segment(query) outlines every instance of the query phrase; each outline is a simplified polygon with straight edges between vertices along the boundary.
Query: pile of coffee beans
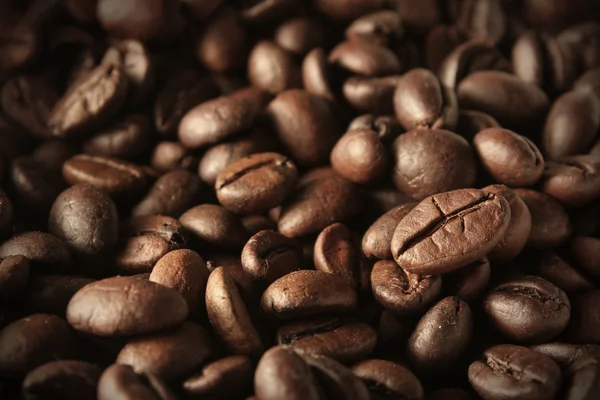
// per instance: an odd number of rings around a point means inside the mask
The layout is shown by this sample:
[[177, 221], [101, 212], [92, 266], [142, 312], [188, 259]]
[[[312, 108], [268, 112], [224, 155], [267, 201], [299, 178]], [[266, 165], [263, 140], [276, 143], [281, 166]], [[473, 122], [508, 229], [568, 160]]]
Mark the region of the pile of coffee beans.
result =
[[600, 400], [600, 2], [596, 0], [0, 0], [0, 399], [39, 400], [394, 400]]

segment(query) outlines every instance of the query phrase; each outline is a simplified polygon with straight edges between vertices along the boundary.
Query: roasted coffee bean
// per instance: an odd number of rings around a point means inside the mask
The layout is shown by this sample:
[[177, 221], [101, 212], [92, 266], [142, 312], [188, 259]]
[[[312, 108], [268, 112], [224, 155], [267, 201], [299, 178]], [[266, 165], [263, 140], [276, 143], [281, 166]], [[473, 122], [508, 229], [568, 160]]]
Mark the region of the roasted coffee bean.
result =
[[253, 124], [260, 110], [259, 105], [245, 97], [231, 95], [226, 97], [222, 97], [212, 100], [206, 101], [189, 110], [182, 118], [178, 129], [178, 135], [179, 139], [184, 146], [193, 149], [202, 147], [226, 140], [247, 129]]
[[16, 255], [18, 256], [10, 256], [4, 259], [0, 263], [0, 299], [7, 300], [12, 298], [24, 289], [28, 282], [30, 273], [29, 261], [25, 257]]
[[353, 108], [361, 112], [370, 112], [376, 114], [389, 114], [393, 112], [393, 108], [392, 101], [397, 84], [400, 80], [399, 76], [392, 75], [385, 77], [359, 77], [355, 76], [348, 79], [343, 83], [342, 90], [344, 97]]
[[487, 128], [500, 127], [500, 125], [494, 118], [487, 114], [482, 112], [470, 110], [460, 110], [459, 117], [456, 129], [456, 133], [462, 136], [471, 142], [477, 133]]
[[190, 69], [175, 70], [167, 79], [163, 87], [158, 91], [153, 109], [155, 127], [158, 133], [164, 136], [171, 136], [176, 133], [180, 122], [183, 116], [191, 109], [202, 102], [217, 96], [218, 90], [213, 80], [208, 77], [200, 75], [197, 71]]
[[237, 284], [230, 274], [222, 267], [218, 267], [210, 273], [206, 289], [206, 306], [210, 323], [219, 339], [230, 352], [237, 354], [258, 357], [264, 350], [262, 339], [254, 326]]
[[318, 18], [304, 17], [291, 18], [283, 22], [277, 29], [274, 34], [274, 40], [281, 48], [298, 56], [303, 56], [314, 48], [327, 46], [330, 40], [327, 24]]
[[484, 361], [475, 361], [469, 368], [469, 379], [474, 389], [483, 397], [489, 399], [554, 399], [560, 386], [561, 372], [557, 364], [550, 358], [527, 348], [508, 344], [493, 346], [484, 352]]
[[23, 382], [23, 394], [25, 399], [58, 398], [69, 400], [81, 399], [84, 400], [92, 400], [96, 399], [97, 384], [103, 371], [97, 366], [83, 361], [65, 360], [59, 361], [52, 361], [42, 365], [28, 373]]
[[266, 400], [286, 399], [293, 400], [315, 400], [319, 399], [319, 389], [315, 378], [310, 369], [309, 365], [299, 356], [295, 354], [293, 350], [278, 346], [272, 348], [265, 352], [257, 365], [254, 380], [254, 393], [258, 398]]
[[340, 277], [319, 271], [307, 270], [302, 270], [289, 273], [271, 284], [264, 292], [261, 299], [261, 309], [264, 315], [269, 318], [282, 320], [309, 316], [326, 313], [341, 313], [353, 311], [357, 305], [357, 293], [353, 287]]
[[175, 170], [161, 176], [154, 184], [146, 194], [146, 196], [132, 209], [132, 215], [136, 216], [153, 215], [164, 215], [176, 218], [180, 217], [184, 212], [200, 202], [203, 190], [203, 185], [199, 178], [190, 172], [183, 170]]
[[33, 314], [13, 322], [0, 331], [0, 374], [3, 378], [10, 377], [21, 377], [41, 365], [54, 360], [71, 359], [76, 356], [78, 349], [78, 339], [72, 329], [66, 321], [60, 317], [48, 314]]
[[515, 192], [527, 206], [531, 214], [531, 228], [527, 244], [537, 248], [546, 248], [559, 245], [565, 241], [571, 234], [571, 226], [568, 214], [559, 202], [552, 197], [536, 191], [528, 189], [515, 189]]
[[527, 138], [509, 130], [498, 128], [487, 128], [476, 134], [473, 140], [473, 145], [484, 168], [496, 181], [512, 187], [525, 187], [534, 185], [540, 178], [544, 170], [544, 158], [535, 144]]
[[[32, 61], [39, 52], [41, 47], [41, 36], [34, 27], [28, 24], [19, 23], [14, 20], [9, 23], [3, 23], [0, 33], [2, 44], [1, 50], [5, 55], [0, 62], [0, 70], [2, 76], [28, 64]], [[8, 22], [5, 17], [3, 22]]]
[[480, 71], [472, 74], [463, 79], [457, 89], [458, 100], [461, 107], [481, 111], [487, 113], [496, 119], [504, 128], [517, 130], [521, 127], [525, 127], [538, 121], [544, 114], [549, 106], [549, 101], [547, 95], [537, 87], [522, 81], [513, 75], [498, 71]]
[[408, 214], [408, 212], [418, 203], [410, 202], [395, 207], [379, 217], [369, 228], [365, 233], [362, 240], [362, 251], [369, 259], [393, 260], [393, 256], [390, 247], [391, 240], [397, 225], [401, 219]]
[[350, 41], [365, 41], [387, 46], [394, 44], [403, 39], [405, 32], [400, 13], [390, 10], [383, 10], [361, 16], [349, 25], [345, 32], [346, 38]]
[[123, 60], [124, 72], [128, 79], [129, 83], [128, 103], [134, 107], [146, 104], [154, 86], [157, 77], [156, 68], [149, 52], [141, 42], [134, 40], [123, 40], [117, 44], [117, 48], [120, 52]]
[[97, 156], [112, 157], [124, 160], [134, 160], [146, 153], [151, 142], [150, 121], [144, 116], [135, 114], [128, 117], [123, 121], [116, 124], [100, 132], [91, 138], [85, 141], [82, 147], [83, 152], [90, 155]]
[[143, 169], [137, 165], [111, 158], [106, 157], [83, 155], [74, 156], [63, 164], [63, 176], [67, 182], [73, 185], [83, 183], [91, 185], [99, 189], [108, 194], [117, 201], [119, 200], [135, 198], [146, 188], [148, 182], [148, 178]]
[[[565, 260], [555, 253], [551, 251], [545, 251], [533, 266], [532, 272], [557, 286], [570, 296], [574, 294], [580, 294], [594, 289], [595, 285], [584, 275], [565, 261]], [[577, 238], [572, 241], [572, 247], [573, 247]]]
[[596, 343], [600, 341], [600, 318], [598, 315], [596, 304], [600, 296], [600, 290], [596, 289], [583, 294], [573, 299], [571, 311], [571, 319], [567, 331], [567, 338], [574, 343]]
[[222, 8], [205, 27], [202, 35], [198, 40], [195, 46], [195, 53], [197, 58], [210, 70], [217, 73], [225, 73], [231, 71], [244, 65], [246, 55], [248, 51], [248, 42], [247, 33], [242, 21], [238, 12], [230, 8]]
[[376, 132], [381, 141], [385, 144], [392, 142], [403, 130], [401, 126], [394, 116], [379, 116], [371, 114], [366, 114], [357, 117], [351, 121], [348, 127], [348, 131], [364, 129], [367, 129]]
[[170, 243], [174, 247], [185, 247], [188, 240], [188, 234], [178, 220], [167, 216], [151, 215], [133, 217], [121, 226], [124, 236], [130, 236], [153, 235], [162, 237]]
[[118, 233], [118, 215], [114, 204], [108, 196], [92, 186], [85, 184], [77, 184], [61, 193], [56, 199], [50, 212], [49, 225], [50, 233], [65, 241], [69, 249], [79, 255], [94, 256], [112, 250], [117, 241]]
[[340, 398], [356, 400], [364, 400], [369, 399], [369, 392], [364, 384], [350, 369], [338, 362], [328, 357], [302, 354], [304, 361], [308, 363], [320, 386], [327, 398]]
[[249, 55], [248, 64], [248, 75], [250, 83], [254, 86], [269, 93], [277, 94], [287, 89], [298, 88], [301, 86], [301, 77], [300, 68], [297, 64], [292, 54], [281, 48], [275, 43], [267, 41], [261, 41], [255, 45]]
[[116, 398], [120, 398], [128, 400], [138, 399], [143, 400], [175, 400], [177, 399], [160, 379], [154, 375], [136, 374], [131, 366], [117, 364], [113, 364], [106, 369], [101, 376], [98, 385], [97, 396], [98, 400], [112, 400]]
[[570, 253], [571, 259], [577, 264], [575, 264], [585, 275], [590, 277], [595, 282], [600, 281], [600, 264], [597, 260], [597, 256], [600, 252], [600, 240], [594, 237], [584, 236], [576, 236], [571, 240], [570, 247]]
[[200, 325], [190, 322], [185, 322], [178, 328], [168, 331], [130, 340], [122, 349], [116, 359], [117, 363], [132, 366], [135, 372], [139, 374], [152, 374], [167, 381], [180, 378], [186, 375], [208, 358], [211, 352], [211, 345], [209, 335]]
[[278, 220], [278, 230], [287, 237], [299, 237], [318, 232], [334, 222], [341, 222], [356, 215], [362, 210], [364, 203], [362, 195], [357, 186], [345, 179], [338, 177], [329, 177], [309, 182], [298, 189], [282, 207], [281, 214]]
[[42, 232], [25, 232], [13, 236], [0, 245], [0, 258], [5, 258], [19, 255], [27, 258], [32, 269], [47, 273], [52, 272], [64, 272], [71, 269], [71, 257], [65, 243], [60, 239], [50, 234]]
[[434, 73], [425, 69], [414, 69], [402, 76], [396, 87], [394, 97], [394, 108], [396, 117], [406, 130], [440, 128], [454, 129], [458, 119], [458, 107], [455, 95], [453, 91], [445, 89], [438, 80]]
[[443, 61], [452, 51], [462, 43], [464, 39], [463, 36], [455, 26], [442, 25], [438, 25], [431, 29], [426, 36], [423, 46], [425, 66], [436, 74], [438, 72]]
[[339, 87], [341, 84], [341, 77], [337, 76], [335, 69], [328, 61], [327, 52], [322, 48], [318, 47], [309, 52], [304, 58], [302, 65], [302, 78], [303, 86], [307, 92], [313, 95], [319, 96], [330, 101], [335, 101], [340, 94]]
[[456, 297], [446, 297], [430, 308], [417, 324], [407, 344], [407, 357], [416, 370], [425, 373], [440, 373], [453, 367], [465, 350], [470, 341], [473, 329], [473, 322], [470, 308], [467, 303]]
[[58, 195], [68, 186], [62, 177], [60, 171], [52, 170], [47, 168], [30, 157], [21, 157], [14, 160], [11, 165], [10, 175], [10, 179], [16, 193], [17, 198], [25, 207], [38, 212], [47, 212]]
[[221, 248], [235, 250], [241, 249], [247, 241], [248, 235], [241, 221], [237, 216], [221, 206], [210, 204], [202, 204], [186, 211], [180, 218], [180, 222], [185, 229], [194, 237], [204, 244]]
[[343, 363], [349, 363], [363, 359], [371, 354], [376, 344], [377, 338], [377, 333], [370, 325], [360, 322], [345, 321], [338, 318], [325, 317], [317, 319], [292, 323], [282, 326], [277, 333], [277, 342], [281, 345], [287, 345], [303, 356], [310, 355], [325, 356]]
[[600, 174], [598, 170], [600, 166], [600, 156], [582, 155], [563, 158], [555, 162], [548, 162], [541, 185], [543, 191], [557, 199], [565, 206], [582, 206], [590, 203], [600, 197]]
[[582, 92], [586, 92], [591, 94], [600, 99], [600, 87], [598, 84], [598, 78], [600, 75], [600, 68], [598, 68], [589, 70], [584, 73], [574, 82], [573, 86], [573, 90]]
[[160, 258], [152, 268], [149, 280], [174, 289], [181, 293], [187, 303], [190, 314], [194, 314], [204, 303], [204, 299], [209, 272], [203, 259], [195, 251], [184, 249], [169, 252]]
[[245, 157], [227, 166], [217, 177], [215, 184], [216, 193], [220, 203], [226, 208], [234, 212], [244, 214], [263, 213], [276, 206], [280, 205], [293, 189], [298, 175], [296, 167], [291, 160], [284, 156], [276, 153], [261, 153]]
[[401, 73], [401, 64], [397, 57], [392, 51], [385, 47], [376, 44], [364, 42], [342, 42], [335, 47], [329, 54], [329, 62], [338, 65], [343, 68], [354, 74], [366, 76], [382, 76]]
[[157, 144], [152, 154], [150, 164], [158, 173], [165, 173], [180, 169], [192, 171], [196, 170], [199, 162], [198, 158], [191, 154], [190, 150], [186, 148], [178, 142], [162, 141]]
[[381, 177], [385, 172], [389, 164], [389, 155], [384, 145], [375, 131], [368, 129], [356, 129], [349, 131], [342, 136], [331, 151], [331, 164], [339, 175], [356, 183], [363, 184], [370, 183]]
[[100, 124], [104, 123], [113, 116], [121, 107], [126, 99], [128, 80], [117, 49], [111, 48], [107, 52], [102, 63], [89, 74], [74, 82], [68, 90], [53, 108], [48, 120], [48, 126], [52, 135], [60, 137], [73, 137], [85, 135]]
[[422, 385], [418, 378], [409, 369], [402, 365], [390, 361], [378, 359], [370, 359], [359, 362], [352, 367], [352, 371], [365, 383], [372, 398], [390, 399], [393, 398], [422, 399], [424, 395], [424, 390]]
[[[298, 164], [304, 166], [318, 166], [328, 160], [330, 151], [343, 131], [331, 105], [325, 99], [311, 94], [307, 91], [296, 89], [291, 89], [281, 93], [267, 106], [267, 113], [274, 126], [276, 134], [283, 145]], [[301, 120], [303, 124], [297, 124]]]
[[[544, 153], [551, 159], [558, 159], [587, 152], [591, 147], [597, 136], [600, 125], [600, 99], [590, 94], [580, 91], [573, 91], [564, 94], [555, 101], [547, 116], [543, 134], [542, 142]], [[569, 134], [564, 133], [567, 128]]]
[[488, 253], [487, 257], [494, 263], [504, 263], [514, 258], [522, 251], [526, 244], [531, 230], [531, 214], [527, 206], [521, 198], [513, 191], [506, 186], [502, 185], [491, 185], [482, 189], [484, 192], [495, 193], [505, 198], [509, 204], [511, 212], [510, 221], [506, 231], [503, 237], [495, 247]]
[[409, 272], [421, 274], [435, 274], [453, 271], [485, 256], [503, 237], [509, 224], [511, 215], [509, 203], [502, 196], [473, 189], [461, 189], [428, 197], [411, 210], [399, 223], [392, 238], [391, 249], [396, 262]]
[[245, 396], [251, 393], [254, 369], [251, 361], [248, 357], [240, 355], [233, 355], [218, 360], [205, 365], [200, 373], [187, 378], [182, 385], [185, 393], [193, 397], [218, 398], [236, 398]]
[[436, 299], [441, 291], [442, 281], [440, 276], [421, 276], [404, 270], [392, 261], [385, 260], [376, 262], [371, 272], [371, 284], [374, 298], [386, 309], [395, 314], [400, 315], [410, 315], [419, 314], [426, 310]]
[[14, 77], [6, 82], [2, 88], [0, 95], [1, 103], [3, 110], [12, 121], [33, 136], [42, 139], [50, 137], [47, 125], [49, 117], [53, 107], [58, 100], [58, 96], [54, 89], [46, 82], [42, 79], [31, 76], [22, 75]]
[[[504, 58], [499, 50], [487, 44], [476, 41], [469, 41], [454, 48], [445, 58], [437, 71], [441, 83], [450, 88], [458, 88], [461, 82], [470, 75], [478, 71], [490, 70], [510, 72], [510, 63]], [[461, 101], [461, 108], [463, 106]]]
[[25, 289], [17, 299], [22, 309], [28, 313], [43, 313], [54, 314], [63, 317], [65, 316], [68, 304], [75, 293], [88, 284], [95, 281], [92, 279], [78, 276], [66, 275], [33, 275], [30, 278]]
[[250, 215], [242, 218], [242, 222], [245, 228], [249, 234], [253, 236], [259, 232], [265, 230], [269, 231], [276, 230], [276, 223], [271, 219], [267, 216], [259, 215]]
[[178, 325], [188, 316], [188, 309], [185, 299], [176, 291], [156, 283], [131, 277], [113, 277], [88, 284], [76, 293], [70, 301], [67, 310], [67, 318], [69, 322], [76, 330], [99, 336], [118, 336], [150, 333]]
[[251, 237], [242, 250], [241, 257], [241, 261], [244, 272], [250, 276], [254, 280], [270, 283], [278, 279], [291, 272], [301, 269], [303, 258], [301, 244], [295, 240], [286, 237], [277, 232], [270, 230], [261, 230]]
[[521, 343], [542, 343], [553, 339], [567, 327], [571, 311], [569, 299], [563, 291], [549, 282], [539, 277], [531, 276], [526, 276], [519, 279], [504, 283], [493, 289], [484, 300], [484, 308], [496, 330], [511, 340]]
[[470, 264], [467, 266], [444, 276], [443, 288], [445, 293], [455, 296], [468, 303], [472, 302], [481, 296], [487, 287], [490, 280], [491, 270], [490, 263], [487, 259], [483, 259]]
[[502, 4], [494, 0], [485, 0], [483, 1], [450, 1], [447, 7], [450, 15], [450, 19], [456, 24], [459, 30], [472, 40], [490, 43], [497, 43], [501, 41], [506, 31], [506, 18]]
[[392, 175], [392, 179], [397, 188], [404, 193], [418, 200], [437, 193], [473, 186], [476, 179], [476, 163], [473, 151], [465, 139], [447, 130], [435, 129], [428, 130], [414, 130], [401, 135], [395, 140], [392, 149], [395, 167]]
[[351, 232], [346, 226], [340, 223], [336, 223], [327, 227], [320, 233], [315, 242], [313, 259], [315, 268], [317, 270], [341, 277], [352, 286], [356, 288], [360, 285], [360, 251], [355, 242]]
[[118, 4], [112, 0], [98, 0], [96, 15], [103, 28], [118, 37], [122, 37], [142, 40], [156, 37], [162, 33], [163, 24], [167, 22], [168, 8], [174, 9], [167, 0], [156, 1], [146, 5], [144, 15], [139, 15], [135, 10], [142, 4], [134, 0], [128, 1], [128, 8], [120, 13], [114, 13]]

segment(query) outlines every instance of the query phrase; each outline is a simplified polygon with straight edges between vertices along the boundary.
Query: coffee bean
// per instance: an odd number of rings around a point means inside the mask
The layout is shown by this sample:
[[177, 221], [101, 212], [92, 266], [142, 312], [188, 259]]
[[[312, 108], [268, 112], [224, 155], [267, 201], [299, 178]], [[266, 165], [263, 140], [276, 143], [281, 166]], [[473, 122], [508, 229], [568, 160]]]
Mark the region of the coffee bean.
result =
[[505, 233], [510, 220], [510, 207], [507, 201], [499, 195], [472, 189], [461, 189], [435, 195], [425, 199], [409, 212], [399, 223], [392, 238], [391, 249], [397, 263], [410, 272], [422, 274], [433, 274], [453, 271], [483, 257], [498, 243]]
[[486, 258], [472, 263], [465, 267], [451, 273], [445, 275], [443, 286], [444, 292], [457, 297], [466, 302], [471, 303], [483, 294], [490, 280], [491, 271], [490, 267], [490, 263]]
[[123, 121], [116, 124], [100, 132], [84, 142], [82, 149], [84, 153], [95, 156], [101, 156], [118, 158], [124, 160], [134, 160], [141, 155], [146, 153], [151, 142], [150, 122], [146, 117], [142, 115], [135, 114], [128, 117]]
[[411, 273], [398, 266], [395, 262], [386, 260], [376, 262], [371, 273], [371, 284], [374, 298], [386, 309], [398, 315], [412, 315], [421, 313], [428, 308], [436, 299], [441, 291], [442, 281], [440, 276], [422, 276]]
[[522, 127], [535, 123], [539, 118], [543, 116], [549, 106], [548, 96], [540, 89], [524, 82], [510, 74], [498, 71], [480, 71], [472, 74], [462, 80], [457, 89], [458, 100], [462, 107], [487, 113], [496, 119], [504, 128], [517, 130]]
[[225, 73], [235, 69], [244, 65], [246, 55], [248, 51], [248, 41], [246, 29], [240, 17], [239, 13], [230, 8], [225, 7], [220, 10], [204, 28], [204, 32], [198, 40], [195, 46], [195, 52], [196, 56], [209, 70], [219, 73]]
[[368, 129], [357, 129], [350, 130], [342, 136], [331, 151], [331, 164], [339, 175], [356, 183], [363, 184], [370, 183], [381, 177], [385, 172], [389, 164], [389, 154], [375, 131]]
[[201, 396], [206, 397], [236, 398], [246, 396], [251, 392], [254, 369], [251, 361], [247, 356], [235, 355], [223, 358], [205, 365], [200, 373], [186, 379], [183, 383], [183, 391], [190, 396], [197, 397]]
[[0, 263], [0, 298], [7, 300], [12, 298], [24, 289], [28, 282], [30, 273], [29, 262], [25, 257], [16, 255], [18, 256], [10, 256], [4, 259]]
[[212, 100], [206, 101], [189, 110], [182, 118], [178, 129], [178, 135], [179, 139], [184, 146], [193, 149], [202, 147], [228, 139], [236, 135], [249, 128], [255, 120], [260, 110], [257, 104], [244, 97], [231, 95], [226, 97], [222, 97]]
[[365, 400], [370, 398], [366, 387], [362, 382], [350, 369], [338, 362], [328, 357], [302, 354], [302, 358], [307, 362], [325, 394], [329, 398]]
[[261, 153], [245, 157], [229, 165], [218, 175], [215, 185], [215, 189], [220, 203], [233, 212], [247, 214], [265, 212], [281, 203], [293, 189], [297, 176], [297, 170], [294, 164], [285, 156], [275, 153]]
[[342, 90], [344, 97], [353, 108], [361, 112], [370, 112], [376, 114], [389, 114], [393, 113], [393, 106], [392, 102], [396, 86], [401, 78], [396, 75], [382, 77], [362, 77], [354, 76], [349, 78], [343, 83]]
[[336, 223], [327, 227], [320, 233], [315, 242], [314, 251], [314, 265], [316, 270], [324, 272], [341, 277], [350, 285], [356, 288], [360, 285], [360, 254], [349, 229], [344, 225], [340, 223]]
[[440, 67], [444, 59], [457, 47], [462, 43], [464, 39], [463, 36], [455, 26], [437, 25], [430, 30], [427, 34], [423, 46], [425, 64], [427, 68], [435, 73], [440, 70]]
[[402, 365], [390, 361], [378, 359], [370, 359], [359, 362], [352, 367], [352, 371], [364, 382], [367, 387], [372, 398], [379, 398], [384, 399], [397, 397], [411, 399], [423, 398], [424, 392], [421, 382], [409, 369]]
[[488, 128], [477, 133], [473, 140], [474, 147], [485, 169], [496, 181], [512, 187], [522, 187], [531, 186], [539, 180], [544, 170], [544, 158], [535, 144], [525, 137], [508, 130], [500, 128]]
[[329, 63], [336, 64], [354, 74], [368, 76], [382, 76], [394, 74], [401, 72], [401, 64], [395, 54], [385, 47], [375, 44], [363, 42], [342, 42], [332, 49], [329, 55]]
[[60, 317], [48, 314], [33, 314], [13, 322], [0, 331], [0, 375], [4, 377], [21, 377], [41, 365], [51, 361], [72, 358], [77, 354], [78, 339], [68, 323]]
[[[267, 113], [274, 126], [276, 134], [286, 149], [298, 164], [304, 166], [314, 166], [319, 165], [328, 160], [330, 152], [342, 132], [341, 127], [331, 105], [324, 99], [311, 94], [306, 91], [292, 88], [281, 93], [267, 106]], [[296, 124], [300, 120], [304, 123]]]
[[484, 352], [484, 361], [475, 361], [469, 368], [469, 381], [478, 394], [487, 399], [553, 399], [558, 391], [560, 385], [561, 375], [560, 369], [552, 359], [525, 347], [505, 344], [492, 347]]
[[274, 231], [268, 230], [262, 230], [251, 237], [242, 250], [241, 261], [244, 272], [255, 280], [270, 283], [293, 271], [301, 269], [302, 265], [302, 250], [300, 245], [297, 241], [288, 238]]
[[19, 126], [35, 137], [43, 139], [49, 137], [49, 133], [47, 124], [52, 108], [58, 100], [58, 96], [54, 89], [46, 82], [42, 79], [32, 76], [20, 75], [9, 80], [3, 85], [0, 96], [2, 107], [7, 116]]
[[573, 86], [573, 90], [582, 92], [586, 92], [591, 94], [595, 96], [596, 98], [600, 98], [600, 88], [598, 85], [598, 81], [597, 79], [600, 73], [600, 68], [588, 70], [584, 73], [574, 82]]
[[33, 275], [30, 278], [25, 289], [17, 299], [22, 309], [28, 313], [47, 313], [65, 317], [68, 304], [75, 293], [88, 284], [95, 281], [92, 279], [78, 276], [66, 275]]
[[103, 124], [118, 111], [126, 99], [128, 83], [118, 52], [115, 48], [111, 48], [107, 52], [102, 63], [88, 75], [73, 83], [66, 93], [55, 105], [48, 119], [48, 124], [51, 134], [60, 137], [74, 137], [84, 135], [99, 124]]
[[49, 398], [61, 398], [67, 400], [81, 399], [86, 400], [92, 400], [96, 399], [97, 384], [103, 371], [96, 365], [81, 361], [65, 360], [59, 361], [52, 361], [42, 365], [28, 373], [23, 383], [23, 394], [26, 399]]
[[487, 128], [500, 127], [500, 125], [494, 118], [487, 114], [482, 112], [470, 110], [460, 110], [459, 117], [456, 129], [456, 133], [462, 136], [471, 142], [477, 133]]
[[290, 349], [277, 346], [266, 351], [260, 360], [256, 368], [254, 383], [254, 392], [258, 398], [266, 400], [272, 400], [285, 398], [291, 400], [315, 400], [319, 399], [318, 389], [315, 377], [312, 374], [309, 366], [297, 355]]
[[175, 170], [161, 176], [154, 184], [146, 194], [146, 196], [132, 209], [132, 215], [136, 216], [153, 215], [164, 215], [177, 218], [200, 201], [203, 190], [203, 186], [199, 178], [190, 172], [183, 170]]
[[139, 106], [146, 103], [154, 87], [157, 74], [153, 59], [149, 52], [141, 42], [134, 40], [123, 40], [117, 44], [117, 48], [120, 52], [123, 60], [124, 68], [124, 72], [128, 79], [130, 84], [128, 96], [128, 103], [134, 107]]
[[571, 306], [567, 295], [560, 289], [542, 278], [531, 276], [527, 276], [522, 278], [499, 285], [489, 293], [484, 301], [485, 310], [495, 328], [509, 339], [522, 343], [541, 343], [551, 340], [565, 329], [569, 321]]
[[354, 311], [357, 304], [357, 295], [355, 289], [342, 278], [337, 276], [319, 271], [302, 270], [289, 273], [271, 284], [264, 292], [261, 299], [261, 309], [264, 315], [272, 319], [286, 319], [311, 316], [317, 314]]
[[114, 277], [98, 281], [85, 286], [76, 293], [69, 303], [67, 310], [67, 318], [69, 322], [76, 330], [100, 336], [118, 336], [151, 333], [174, 326], [182, 322], [188, 316], [188, 307], [183, 297], [176, 291], [153, 282], [129, 277]]
[[571, 235], [571, 226], [568, 214], [559, 202], [553, 198], [543, 193], [528, 189], [516, 189], [515, 192], [527, 206], [531, 214], [531, 229], [528, 240], [528, 245], [538, 248], [546, 248], [556, 246], [564, 242]]
[[322, 317], [317, 319], [292, 323], [282, 326], [277, 333], [277, 343], [289, 346], [302, 356], [325, 356], [346, 364], [363, 359], [371, 354], [378, 338], [376, 332], [370, 325], [359, 322], [345, 321], [338, 318]]
[[473, 324], [471, 312], [468, 304], [456, 297], [446, 297], [433, 306], [420, 320], [408, 341], [407, 348], [407, 357], [415, 369], [423, 373], [440, 373], [454, 366], [468, 345], [473, 331]]
[[71, 269], [71, 257], [64, 242], [58, 238], [49, 234], [41, 232], [25, 232], [11, 237], [0, 246], [0, 258], [4, 258], [19, 255], [27, 258], [32, 269], [38, 269], [44, 272], [65, 272]]
[[[564, 291], [570, 296], [574, 294], [580, 294], [594, 289], [595, 285], [584, 275], [565, 261], [565, 260], [555, 253], [551, 251], [547, 251], [542, 254], [540, 258], [533, 266], [533, 272], [537, 275], [549, 281]], [[572, 241], [572, 249], [577, 239], [577, 238]]]
[[415, 199], [419, 200], [437, 193], [473, 186], [476, 179], [476, 166], [474, 154], [467, 141], [463, 138], [449, 131], [438, 129], [429, 130], [414, 130], [401, 135], [394, 141], [392, 150], [395, 160], [395, 166], [392, 176], [393, 182], [399, 190]]
[[44, 213], [50, 209], [54, 200], [67, 186], [60, 171], [50, 170], [30, 157], [21, 157], [14, 160], [11, 165], [10, 178], [18, 199], [25, 207]]
[[369, 228], [365, 233], [362, 240], [362, 250], [365, 255], [372, 259], [376, 258], [384, 260], [392, 260], [393, 256], [390, 248], [390, 244], [396, 227], [401, 219], [404, 218], [417, 203], [411, 202], [394, 207], [379, 217]]
[[302, 78], [303, 86], [307, 92], [313, 95], [319, 96], [330, 101], [335, 101], [339, 95], [339, 85], [341, 85], [341, 80], [334, 71], [335, 67], [328, 63], [327, 52], [322, 48], [318, 47], [309, 52], [304, 58], [302, 65]]
[[515, 192], [503, 185], [492, 185], [481, 189], [485, 192], [495, 193], [505, 198], [510, 206], [511, 215], [509, 224], [503, 237], [495, 247], [488, 253], [487, 257], [494, 263], [504, 263], [514, 258], [522, 251], [526, 244], [531, 230], [531, 214], [527, 206]]
[[223, 267], [218, 267], [209, 275], [206, 291], [206, 304], [209, 320], [217, 336], [231, 353], [257, 357], [264, 351], [262, 339], [254, 326], [246, 306], [235, 281]]
[[212, 98], [217, 96], [218, 90], [213, 80], [206, 76], [200, 75], [197, 71], [190, 69], [185, 69], [181, 70], [176, 70], [168, 76], [165, 85], [158, 91], [153, 109], [154, 119], [154, 124], [158, 133], [164, 136], [171, 136], [177, 132], [177, 129], [182, 118], [187, 112], [195, 106]]
[[405, 31], [400, 14], [391, 10], [383, 10], [367, 14], [362, 16], [349, 25], [345, 32], [346, 40], [353, 41], [364, 41], [386, 46], [392, 45], [404, 38]]
[[298, 56], [303, 56], [315, 47], [326, 47], [331, 40], [326, 23], [319, 19], [311, 17], [294, 17], [286, 20], [278, 27], [274, 34], [274, 41], [283, 49]]
[[214, 246], [227, 249], [241, 249], [247, 241], [248, 235], [239, 218], [234, 214], [222, 207], [210, 204], [203, 204], [192, 208], [181, 215], [180, 222], [185, 229], [186, 229], [203, 244]]
[[178, 142], [162, 141], [157, 144], [152, 153], [150, 164], [158, 173], [165, 173], [180, 169], [192, 171], [196, 170], [199, 162], [198, 158], [192, 155], [190, 151]]
[[128, 236], [152, 235], [162, 237], [174, 247], [185, 247], [187, 242], [189, 241], [188, 234], [178, 220], [167, 216], [152, 215], [140, 216], [133, 217], [121, 226], [123, 231], [121, 235]]
[[379, 116], [371, 114], [366, 114], [357, 117], [351, 121], [348, 127], [348, 131], [366, 129], [374, 131], [383, 143], [387, 144], [393, 141], [403, 130], [401, 126], [394, 116]]
[[362, 194], [352, 182], [339, 177], [330, 177], [312, 181], [297, 189], [283, 206], [278, 222], [278, 230], [287, 237], [298, 237], [318, 232], [334, 222], [341, 222], [358, 214], [363, 206]]
[[78, 254], [90, 256], [100, 254], [111, 250], [117, 242], [117, 233], [118, 215], [114, 204], [109, 197], [92, 186], [85, 184], [77, 184], [61, 193], [56, 199], [50, 212], [49, 227], [50, 233], [65, 241], [68, 248]]
[[600, 197], [600, 176], [598, 172], [600, 165], [600, 156], [582, 155], [563, 158], [556, 162], [549, 162], [544, 173], [542, 185], [542, 190], [557, 199], [563, 204], [567, 206], [580, 206], [588, 204]]
[[266, 216], [260, 215], [250, 215], [242, 218], [242, 222], [246, 230], [249, 234], [253, 236], [259, 232], [265, 230], [269, 231], [276, 230], [276, 224], [273, 220]]
[[131, 365], [136, 373], [152, 374], [165, 380], [177, 379], [186, 375], [210, 356], [211, 351], [210, 340], [207, 332], [201, 326], [191, 322], [185, 322], [180, 328], [130, 340], [121, 350], [116, 360], [118, 364]]
[[140, 166], [115, 159], [104, 157], [85, 155], [81, 154], [70, 159], [63, 164], [63, 175], [66, 181], [73, 185], [81, 183], [89, 184], [103, 191], [116, 200], [120, 200], [134, 198], [140, 194], [147, 186], [148, 178]]
[[104, 371], [99, 380], [97, 396], [98, 400], [111, 400], [117, 397], [129, 400], [137, 399], [144, 400], [175, 400], [176, 398], [159, 378], [153, 375], [136, 374], [131, 366], [125, 365], [113, 364]]
[[251, 83], [259, 89], [276, 94], [288, 89], [301, 87], [301, 80], [300, 69], [294, 59], [292, 54], [281, 48], [276, 43], [265, 41], [261, 41], [255, 45], [250, 53], [248, 63], [248, 76]]
[[414, 69], [402, 76], [397, 85], [394, 96], [394, 108], [396, 116], [406, 130], [440, 128], [454, 128], [458, 119], [458, 108], [454, 92], [445, 90], [435, 75], [431, 71], [424, 69]]

